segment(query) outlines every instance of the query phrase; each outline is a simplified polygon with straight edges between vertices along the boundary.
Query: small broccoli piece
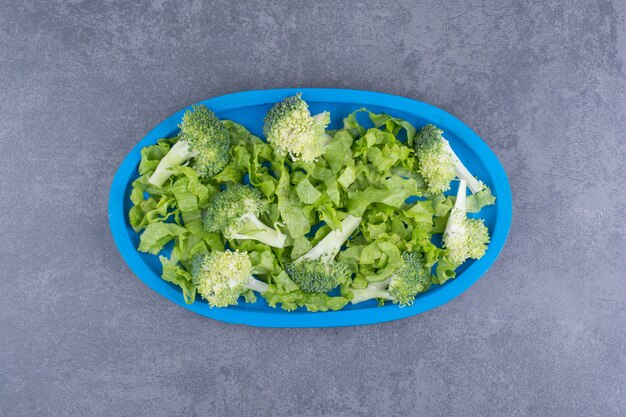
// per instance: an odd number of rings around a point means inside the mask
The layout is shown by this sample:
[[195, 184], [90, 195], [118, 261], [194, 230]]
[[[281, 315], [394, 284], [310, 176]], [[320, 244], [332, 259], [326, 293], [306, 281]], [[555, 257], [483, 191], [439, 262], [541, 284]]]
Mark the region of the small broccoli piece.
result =
[[224, 168], [229, 160], [230, 138], [226, 128], [210, 109], [203, 105], [193, 106], [193, 111], [186, 111], [179, 126], [181, 130], [179, 135], [179, 139], [161, 160], [156, 169], [148, 181], [159, 188], [172, 174], [172, 168], [183, 164], [192, 158], [195, 160], [193, 166], [199, 176], [205, 178], [213, 176]]
[[460, 180], [460, 182], [455, 203], [450, 213], [443, 235], [443, 243], [445, 250], [445, 256], [452, 266], [459, 266], [469, 258], [476, 259], [480, 259], [486, 251], [489, 240], [488, 231], [482, 220], [476, 219], [468, 219], [466, 216], [466, 189], [467, 185], [465, 180]]
[[417, 133], [415, 138], [414, 147], [416, 156], [417, 170], [424, 178], [428, 187], [428, 191], [432, 194], [438, 194], [450, 189], [450, 182], [456, 177], [465, 180], [473, 194], [484, 188], [484, 184], [475, 178], [466, 168], [452, 149], [448, 141], [442, 135], [443, 131], [431, 124], [421, 128]]
[[238, 299], [246, 290], [252, 290], [262, 293], [266, 292], [269, 288], [268, 284], [257, 279], [252, 276], [253, 268], [250, 260], [246, 252], [233, 251], [204, 252], [195, 255], [192, 261], [192, 279], [197, 288], [198, 293], [207, 300], [211, 307], [224, 307], [237, 304]]
[[422, 256], [416, 252], [404, 252], [403, 257], [404, 263], [392, 276], [383, 282], [375, 283], [370, 283], [365, 289], [351, 289], [353, 295], [352, 304], [356, 304], [371, 299], [381, 299], [390, 300], [402, 307], [412, 305], [417, 295], [428, 290], [431, 284], [431, 279], [423, 260]]
[[249, 240], [256, 240], [273, 247], [284, 248], [286, 235], [269, 227], [259, 220], [258, 216], [268, 210], [268, 202], [260, 191], [250, 186], [235, 184], [220, 193], [209, 205], [203, 217], [204, 226], [207, 231], [220, 232], [228, 239]]
[[468, 236], [467, 247], [469, 258], [476, 259], [482, 258], [486, 252], [488, 244], [490, 240], [488, 230], [482, 219], [471, 219], [467, 218], [465, 224]]
[[335, 257], [343, 244], [353, 233], [358, 227], [362, 218], [349, 215], [341, 222], [341, 227], [332, 231], [327, 235], [313, 248], [292, 263], [286, 265], [285, 270], [291, 279], [305, 292], [322, 293], [328, 292], [340, 284], [346, 281], [350, 272], [346, 266], [336, 261]]
[[330, 121], [330, 115], [327, 111], [311, 117], [308, 105], [299, 94], [289, 97], [273, 106], [265, 117], [263, 130], [268, 142], [274, 145], [280, 154], [289, 154], [293, 160], [301, 160], [305, 162], [312, 162], [325, 153], [325, 148], [332, 138], [324, 132]]
[[318, 293], [325, 293], [331, 290], [344, 281], [349, 271], [346, 265], [332, 261], [328, 261], [320, 259], [304, 259], [296, 263], [286, 264], [285, 270], [292, 280], [305, 292]]
[[423, 176], [428, 188], [428, 191], [432, 194], [437, 194], [446, 191], [450, 188], [450, 183], [455, 177], [454, 159], [445, 145], [441, 138], [442, 131], [434, 126], [429, 124], [420, 129], [417, 133], [415, 137], [414, 147], [418, 172]]

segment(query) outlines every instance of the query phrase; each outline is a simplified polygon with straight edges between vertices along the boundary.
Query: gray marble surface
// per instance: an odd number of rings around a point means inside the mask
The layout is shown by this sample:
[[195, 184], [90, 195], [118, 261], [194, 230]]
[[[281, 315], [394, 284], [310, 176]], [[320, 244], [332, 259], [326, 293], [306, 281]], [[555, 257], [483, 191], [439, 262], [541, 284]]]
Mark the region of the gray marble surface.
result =
[[[0, 416], [446, 416], [626, 416], [626, 194], [622, 181], [626, 160], [625, 5], [624, 1], [423, 1], [173, 2], [69, 1], [29, 2], [2, 0], [0, 20]], [[161, 298], [136, 279], [117, 252], [107, 227], [107, 196], [111, 179], [123, 157], [151, 127], [178, 109], [206, 98], [234, 91], [294, 86], [335, 87], [377, 90], [423, 100], [453, 113], [472, 127], [495, 150], [509, 174], [514, 196], [514, 219], [509, 241], [492, 269], [466, 293], [441, 308], [405, 320], [372, 326], [334, 329], [263, 329], [230, 325], [200, 317]]]

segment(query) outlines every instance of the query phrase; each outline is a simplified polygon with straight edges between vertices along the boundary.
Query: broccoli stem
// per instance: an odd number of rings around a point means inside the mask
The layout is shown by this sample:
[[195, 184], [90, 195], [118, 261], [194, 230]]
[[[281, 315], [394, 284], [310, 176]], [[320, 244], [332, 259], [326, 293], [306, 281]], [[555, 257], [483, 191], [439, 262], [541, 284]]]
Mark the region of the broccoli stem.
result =
[[461, 211], [464, 215], [466, 212], [466, 191], [467, 185], [466, 180], [462, 179], [461, 179], [458, 187], [456, 199], [454, 206], [457, 210]]
[[246, 285], [247, 288], [260, 293], [263, 293], [269, 290], [269, 285], [266, 283], [257, 279], [252, 276], [249, 278], [249, 282]]
[[343, 244], [358, 227], [362, 219], [351, 215], [348, 215], [341, 223], [341, 227], [330, 232], [313, 248], [299, 258], [298, 260], [307, 259], [313, 260], [322, 258], [323, 257], [333, 258], [339, 251]]
[[386, 289], [388, 285], [391, 281], [391, 278], [389, 278], [384, 281], [377, 283], [369, 283], [367, 287], [363, 289], [350, 289], [353, 294], [353, 298], [351, 301], [352, 304], [356, 304], [372, 299], [380, 299], [393, 300], [393, 298]]
[[280, 248], [284, 247], [286, 239], [286, 235], [276, 230], [269, 227], [262, 222], [253, 214], [248, 213], [241, 217], [244, 222], [242, 229], [247, 231], [244, 233], [237, 233], [232, 236], [233, 239], [246, 240], [255, 240], [273, 247]]
[[175, 166], [179, 166], [196, 155], [195, 153], [189, 149], [189, 143], [184, 140], [179, 140], [160, 161], [156, 169], [148, 181], [151, 184], [157, 187], [161, 187], [163, 184], [172, 174], [171, 168]]
[[455, 165], [455, 172], [457, 177], [462, 180], [465, 180], [470, 190], [473, 194], [476, 193], [484, 188], [484, 184], [471, 174], [470, 172], [464, 165], [453, 150], [449, 143], [446, 139], [442, 137], [444, 143], [452, 155]]
[[463, 233], [459, 229], [461, 226], [458, 221], [456, 221], [458, 217], [464, 219], [466, 214], [466, 194], [467, 184], [465, 180], [461, 178], [458, 189], [455, 203], [450, 213], [450, 215], [444, 231], [443, 237], [445, 242], [447, 236], [458, 233]]

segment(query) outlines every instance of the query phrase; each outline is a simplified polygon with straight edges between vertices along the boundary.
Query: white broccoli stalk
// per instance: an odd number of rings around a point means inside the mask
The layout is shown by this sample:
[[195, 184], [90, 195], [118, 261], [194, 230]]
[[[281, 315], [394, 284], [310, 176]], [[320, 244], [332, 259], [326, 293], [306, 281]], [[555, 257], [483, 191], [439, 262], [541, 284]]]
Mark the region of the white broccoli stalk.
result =
[[453, 150], [449, 143], [446, 139], [442, 137], [442, 140], [447, 148], [450, 152], [454, 161], [455, 175], [456, 173], [457, 178], [467, 181], [467, 185], [471, 192], [474, 194], [480, 191], [485, 187], [483, 182], [474, 177], [470, 172], [464, 165], [460, 159]]

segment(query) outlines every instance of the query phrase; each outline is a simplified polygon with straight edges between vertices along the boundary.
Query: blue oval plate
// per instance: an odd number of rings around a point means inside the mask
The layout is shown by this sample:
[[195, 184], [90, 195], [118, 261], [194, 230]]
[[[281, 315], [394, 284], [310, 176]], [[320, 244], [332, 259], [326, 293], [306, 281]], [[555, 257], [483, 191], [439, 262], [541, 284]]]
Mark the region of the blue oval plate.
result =
[[179, 111], [162, 122], [146, 135], [124, 159], [113, 180], [110, 193], [108, 214], [113, 237], [121, 254], [134, 273], [149, 287], [171, 301], [204, 316], [232, 323], [271, 327], [330, 327], [378, 323], [408, 317], [440, 306], [462, 293], [480, 278], [494, 262], [505, 243], [512, 220], [512, 200], [510, 188], [505, 171], [492, 151], [470, 128], [451, 115], [433, 106], [407, 98], [368, 91], [312, 88], [308, 89], [281, 89], [239, 92], [202, 101], [222, 119], [230, 119], [245, 126], [255, 135], [262, 136], [263, 119], [270, 106], [288, 96], [301, 91], [313, 114], [326, 110], [331, 112], [332, 122], [330, 128], [340, 128], [344, 116], [363, 106], [376, 113], [386, 113], [407, 120], [417, 127], [431, 122], [444, 130], [444, 134], [469, 170], [488, 185], [497, 199], [495, 206], [485, 207], [480, 214], [491, 232], [491, 242], [485, 256], [477, 261], [468, 261], [459, 269], [457, 277], [441, 286], [435, 286], [417, 298], [413, 306], [401, 308], [391, 303], [378, 308], [375, 301], [346, 306], [342, 311], [313, 313], [299, 310], [291, 312], [269, 307], [260, 296], [255, 304], [241, 304], [225, 308], [211, 308], [199, 296], [193, 304], [187, 306], [178, 287], [161, 279], [161, 267], [157, 256], [138, 252], [139, 237], [129, 225], [127, 214], [132, 204], [130, 200], [131, 184], [138, 176], [137, 170], [140, 159], [140, 150], [164, 137], [170, 137], [178, 131], [178, 125], [186, 109]]

